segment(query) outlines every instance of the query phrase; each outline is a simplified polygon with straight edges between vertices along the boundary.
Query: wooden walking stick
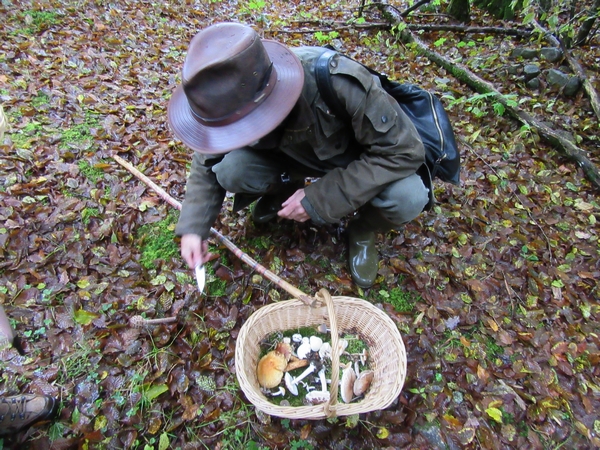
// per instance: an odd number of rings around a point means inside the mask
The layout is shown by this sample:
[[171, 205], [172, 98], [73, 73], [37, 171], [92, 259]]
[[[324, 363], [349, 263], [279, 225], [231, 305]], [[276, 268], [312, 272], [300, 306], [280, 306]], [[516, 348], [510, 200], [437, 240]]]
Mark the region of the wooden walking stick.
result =
[[[214, 228], [210, 227], [210, 232], [215, 237], [236, 256], [258, 273], [268, 279], [279, 287], [283, 289], [293, 296], [306, 304], [311, 305], [317, 300], [303, 292], [263, 266], [240, 249], [236, 245]], [[164, 200], [172, 206], [180, 210], [182, 206], [180, 202], [175, 199], [131, 164], [117, 155], [113, 155], [113, 159], [126, 169], [137, 178], [143, 182], [153, 190]]]

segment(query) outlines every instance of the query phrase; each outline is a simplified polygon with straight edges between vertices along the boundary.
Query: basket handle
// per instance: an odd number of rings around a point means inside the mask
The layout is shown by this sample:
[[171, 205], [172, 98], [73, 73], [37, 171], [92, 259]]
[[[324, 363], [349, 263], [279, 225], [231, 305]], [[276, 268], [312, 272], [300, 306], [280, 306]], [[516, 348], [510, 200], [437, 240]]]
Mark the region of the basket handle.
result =
[[[215, 229], [211, 227], [210, 232], [226, 247], [234, 253], [234, 255], [240, 259], [254, 270], [308, 306], [312, 307], [317, 306], [317, 300], [292, 285], [267, 269], [241, 250], [231, 241]], [[131, 164], [117, 155], [113, 155], [113, 159], [153, 190], [165, 201], [177, 209], [181, 210], [182, 206], [180, 202], [175, 199]]]
[[327, 417], [331, 417], [336, 415], [336, 409], [338, 393], [339, 379], [340, 356], [341, 350], [339, 344], [339, 340], [337, 320], [334, 308], [334, 303], [332, 297], [326, 289], [322, 289], [317, 293], [316, 297], [324, 302], [327, 308], [332, 344], [332, 369], [329, 401], [323, 404], [324, 412]]

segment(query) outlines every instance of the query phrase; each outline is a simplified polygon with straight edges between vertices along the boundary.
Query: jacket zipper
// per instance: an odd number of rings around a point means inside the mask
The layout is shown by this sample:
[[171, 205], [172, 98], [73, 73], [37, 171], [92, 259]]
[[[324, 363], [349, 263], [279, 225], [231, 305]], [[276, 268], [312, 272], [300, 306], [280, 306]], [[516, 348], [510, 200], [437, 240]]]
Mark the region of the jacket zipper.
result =
[[440, 165], [442, 160], [443, 160], [447, 157], [447, 153], [443, 150], [445, 146], [444, 137], [439, 123], [439, 119], [436, 111], [434, 106], [433, 97], [431, 93], [427, 91], [428, 96], [430, 103], [430, 107], [433, 114], [435, 125], [438, 132], [441, 144], [442, 153], [440, 157], [435, 161], [433, 170], [431, 174], [432, 179], [435, 176]]

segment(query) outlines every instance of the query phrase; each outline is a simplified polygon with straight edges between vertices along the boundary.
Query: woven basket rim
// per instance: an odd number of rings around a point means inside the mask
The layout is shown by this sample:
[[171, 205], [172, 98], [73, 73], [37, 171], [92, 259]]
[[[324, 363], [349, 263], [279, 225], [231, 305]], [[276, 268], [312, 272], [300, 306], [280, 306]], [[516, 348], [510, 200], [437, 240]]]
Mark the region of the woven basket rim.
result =
[[[381, 392], [368, 392], [364, 399], [351, 403], [334, 403], [330, 409], [322, 405], [300, 406], [282, 406], [271, 403], [261, 391], [256, 378], [256, 370], [257, 360], [247, 361], [246, 356], [249, 345], [260, 346], [260, 341], [269, 334], [276, 331], [288, 331], [283, 329], [279, 329], [268, 320], [274, 317], [279, 318], [284, 316], [306, 320], [306, 314], [314, 314], [317, 321], [324, 309], [313, 308], [296, 299], [282, 301], [263, 306], [253, 313], [241, 328], [236, 341], [235, 361], [236, 373], [241, 388], [247, 398], [257, 409], [274, 416], [297, 419], [322, 419], [332, 415], [341, 416], [363, 413], [387, 408], [401, 392], [406, 376], [407, 357], [403, 341], [395, 322], [383, 311], [366, 300], [343, 296], [333, 296], [332, 300], [336, 312], [336, 321], [342, 320], [341, 331], [348, 331], [343, 326], [344, 320], [349, 314], [358, 315], [363, 322], [374, 323], [378, 328], [373, 336], [366, 334], [373, 331], [358, 330], [359, 334], [369, 342], [375, 342], [385, 355], [385, 365], [397, 370], [390, 373], [377, 373], [378, 365], [375, 361], [376, 377], [379, 376]], [[260, 327], [266, 327], [254, 344], [249, 342], [249, 334], [257, 334]]]

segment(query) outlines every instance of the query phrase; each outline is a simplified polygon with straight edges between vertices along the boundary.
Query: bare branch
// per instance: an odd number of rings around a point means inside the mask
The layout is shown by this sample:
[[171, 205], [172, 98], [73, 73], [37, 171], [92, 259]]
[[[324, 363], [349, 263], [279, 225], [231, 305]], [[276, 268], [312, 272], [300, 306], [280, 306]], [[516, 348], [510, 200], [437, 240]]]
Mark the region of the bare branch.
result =
[[402, 17], [406, 17], [407, 16], [413, 11], [425, 4], [430, 3], [431, 0], [421, 0], [400, 14]]

